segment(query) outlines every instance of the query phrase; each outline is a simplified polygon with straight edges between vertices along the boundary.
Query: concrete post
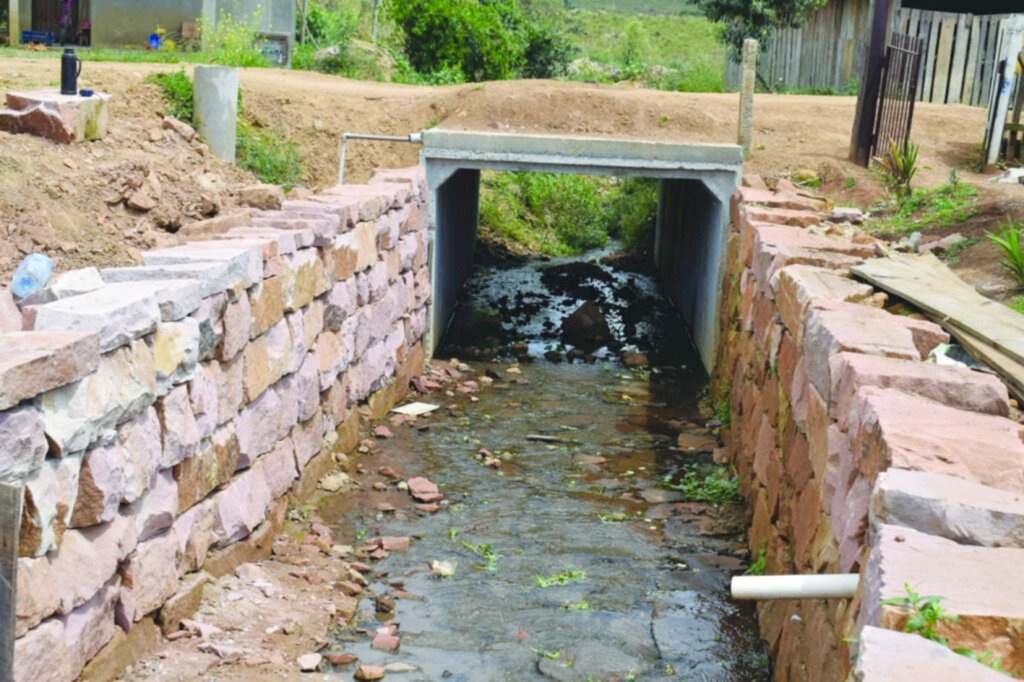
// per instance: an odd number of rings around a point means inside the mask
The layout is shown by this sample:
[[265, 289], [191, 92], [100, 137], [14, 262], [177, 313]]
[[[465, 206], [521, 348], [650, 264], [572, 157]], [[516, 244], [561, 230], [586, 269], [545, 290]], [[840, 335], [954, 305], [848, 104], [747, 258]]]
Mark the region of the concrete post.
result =
[[238, 106], [239, 78], [238, 68], [206, 65], [196, 65], [194, 77], [194, 95], [195, 123], [198, 131], [208, 144], [214, 156], [220, 159], [231, 163], [235, 162]]
[[748, 38], [744, 41], [742, 51], [742, 67], [739, 114], [738, 144], [742, 147], [744, 159], [748, 159], [751, 151], [753, 118], [753, 100], [756, 78], [756, 68], [758, 45], [756, 40]]

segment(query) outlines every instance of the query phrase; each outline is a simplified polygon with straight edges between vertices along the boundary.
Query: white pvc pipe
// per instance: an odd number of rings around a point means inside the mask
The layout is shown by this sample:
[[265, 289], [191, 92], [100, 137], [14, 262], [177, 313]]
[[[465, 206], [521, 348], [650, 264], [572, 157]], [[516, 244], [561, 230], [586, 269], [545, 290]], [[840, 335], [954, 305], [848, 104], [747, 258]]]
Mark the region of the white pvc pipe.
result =
[[836, 574], [834, 575], [786, 575], [764, 576], [737, 576], [732, 578], [731, 587], [733, 600], [751, 600], [852, 598], [857, 591], [860, 578], [859, 574]]

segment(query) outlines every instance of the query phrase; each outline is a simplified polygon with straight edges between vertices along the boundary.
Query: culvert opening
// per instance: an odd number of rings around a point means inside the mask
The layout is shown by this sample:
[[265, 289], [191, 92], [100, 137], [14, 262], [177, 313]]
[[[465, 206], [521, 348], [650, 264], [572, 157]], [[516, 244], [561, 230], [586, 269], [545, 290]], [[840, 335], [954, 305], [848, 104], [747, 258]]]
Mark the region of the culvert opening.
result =
[[[449, 359], [449, 371], [493, 385], [495, 391], [452, 412], [445, 428], [433, 428], [418, 441], [429, 462], [468, 493], [458, 538], [468, 553], [479, 552], [480, 580], [431, 602], [430, 621], [443, 631], [490, 633], [491, 643], [476, 642], [486, 653], [494, 680], [517, 674], [517, 679], [630, 679], [646, 675], [701, 679], [768, 680], [771, 673], [752, 605], [732, 602], [727, 591], [730, 578], [755, 561], [745, 546], [746, 522], [734, 477], [714, 461], [717, 442], [713, 411], [706, 398], [707, 365], [715, 347], [714, 324], [728, 222], [727, 201], [737, 177], [726, 171], [654, 164], [649, 157], [642, 168], [627, 168], [622, 158], [603, 157], [602, 165], [520, 156], [478, 146], [439, 159], [428, 138], [424, 154], [434, 202], [432, 253], [436, 357]], [[511, 212], [496, 211], [489, 193], [506, 171], [598, 176], [610, 184], [636, 178], [653, 185], [653, 238], [639, 254], [621, 255], [621, 232], [606, 244], [586, 244], [580, 254], [514, 258], [489, 244], [490, 221], [510, 218]], [[583, 338], [565, 321], [591, 307], [607, 326], [592, 324]], [[516, 646], [494, 622], [497, 611], [524, 645]], [[550, 203], [571, 212], [580, 202], [549, 195]], [[590, 225], [571, 225], [568, 233], [595, 234]], [[550, 216], [544, 227], [553, 228], [568, 216]]]

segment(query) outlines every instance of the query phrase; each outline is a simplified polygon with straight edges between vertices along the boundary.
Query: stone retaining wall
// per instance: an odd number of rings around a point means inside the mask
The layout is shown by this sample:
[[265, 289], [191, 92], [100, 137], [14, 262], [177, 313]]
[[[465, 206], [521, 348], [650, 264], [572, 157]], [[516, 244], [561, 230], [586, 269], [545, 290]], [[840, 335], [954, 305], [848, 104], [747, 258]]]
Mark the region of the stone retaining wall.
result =
[[942, 606], [960, 618], [939, 626], [951, 647], [992, 652], [1013, 675], [1024, 676], [1024, 594], [1016, 574], [1024, 558], [1024, 447], [1021, 424], [1013, 420], [1006, 387], [992, 375], [923, 362], [949, 335], [930, 321], [884, 311], [887, 296], [851, 278], [849, 267], [876, 255], [876, 241], [848, 223], [826, 222], [827, 206], [784, 182], [775, 193], [751, 177], [734, 197], [722, 323], [722, 341], [715, 386], [718, 398], [729, 402], [730, 423], [722, 430], [750, 512], [750, 550], [766, 557], [766, 574], [861, 572], [861, 591], [854, 600], [767, 601], [759, 604], [761, 630], [775, 660], [776, 680], [800, 680], [893, 679], [1007, 679], [922, 637], [899, 634], [907, 615], [898, 607], [881, 605], [882, 599], [904, 596], [905, 583], [921, 594], [943, 596]]
[[285, 202], [278, 210], [252, 211], [246, 224], [210, 239], [144, 254], [144, 266], [103, 270], [101, 282], [84, 274], [60, 279], [50, 292], [59, 299], [23, 309], [32, 331], [0, 335], [0, 480], [25, 482], [17, 587], [16, 680], [37, 681], [111, 676], [131, 660], [129, 649], [142, 649], [189, 614], [207, 576], [219, 576], [267, 552], [283, 521], [289, 495], [302, 498], [333, 464], [331, 446], [354, 448], [362, 401], [379, 417], [421, 370], [428, 297], [426, 184], [420, 169], [381, 172], [367, 185], [337, 187], [320, 195]]

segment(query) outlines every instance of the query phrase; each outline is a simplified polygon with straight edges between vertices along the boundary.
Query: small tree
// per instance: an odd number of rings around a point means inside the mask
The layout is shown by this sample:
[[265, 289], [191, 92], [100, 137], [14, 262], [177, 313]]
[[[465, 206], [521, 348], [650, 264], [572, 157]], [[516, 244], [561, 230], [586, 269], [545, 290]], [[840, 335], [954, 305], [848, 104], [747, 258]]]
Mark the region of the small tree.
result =
[[743, 41], [748, 38], [753, 38], [763, 45], [772, 30], [790, 27], [796, 28], [802, 25], [814, 12], [827, 4], [829, 0], [696, 0], [696, 4], [700, 7], [709, 20], [720, 22], [720, 38], [726, 45], [732, 58], [738, 60], [741, 54]]

